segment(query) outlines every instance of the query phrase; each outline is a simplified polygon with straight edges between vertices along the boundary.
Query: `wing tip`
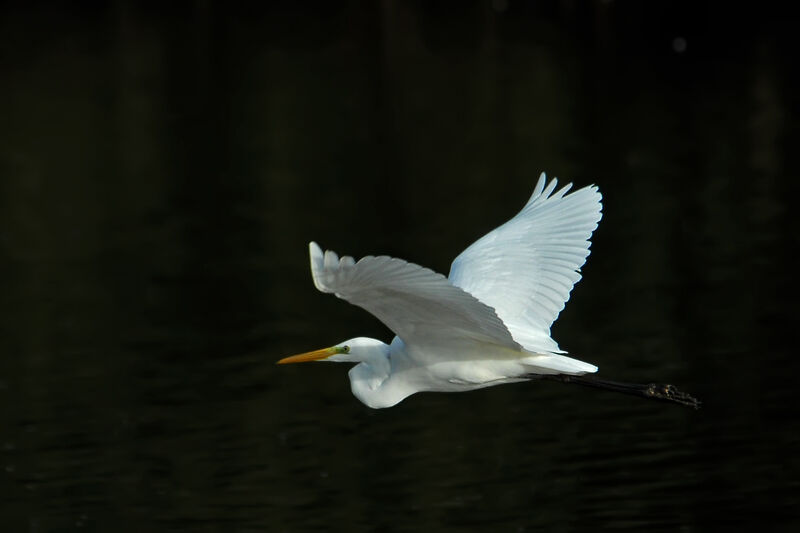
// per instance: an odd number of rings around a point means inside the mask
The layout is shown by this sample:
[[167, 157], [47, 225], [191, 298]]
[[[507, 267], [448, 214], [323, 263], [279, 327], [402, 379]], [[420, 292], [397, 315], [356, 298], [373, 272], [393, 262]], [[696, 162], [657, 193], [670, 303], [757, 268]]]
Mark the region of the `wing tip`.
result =
[[536, 185], [533, 193], [523, 209], [531, 209], [534, 205], [538, 206], [550, 200], [554, 201], [568, 198], [585, 203], [596, 204], [597, 218], [598, 223], [602, 218], [602, 204], [603, 196], [599, 189], [598, 185], [593, 183], [575, 190], [573, 190], [573, 182], [568, 183], [556, 191], [558, 178], [553, 177], [548, 184], [546, 178], [546, 174], [542, 171]]
[[[540, 196], [548, 197], [550, 195], [544, 192], [546, 188], [552, 192], [554, 190], [558, 182], [558, 177], [553, 177], [548, 183], [546, 172], [542, 171], [540, 174], [531, 197], [532, 200]], [[600, 195], [599, 186], [595, 183], [583, 187], [573, 192], [577, 192], [585, 189], [589, 189], [594, 192]], [[573, 186], [573, 182], [569, 182], [558, 191], [564, 190], [565, 195]]]
[[324, 262], [326, 254], [323, 253], [322, 248], [314, 241], [309, 242], [309, 249], [310, 265], [314, 284], [317, 289], [325, 293], [326, 291], [324, 284], [322, 283], [321, 276], [325, 266]]
[[538, 198], [540, 197], [547, 181], [546, 173], [542, 170], [530, 198], [526, 204], [526, 206], [531, 204]]
[[342, 270], [348, 270], [356, 264], [355, 260], [350, 256], [342, 256], [341, 259], [335, 251], [327, 250], [324, 251], [314, 240], [309, 243], [309, 252], [312, 278], [316, 288], [321, 291], [327, 293], [333, 292], [329, 285], [331, 275]]
[[[573, 182], [568, 182], [554, 193], [558, 184], [558, 177], [553, 177], [548, 183], [546, 174], [543, 170], [540, 175], [533, 192], [530, 198], [526, 204], [526, 207], [536, 202], [537, 200], [542, 202], [551, 199], [559, 199], [565, 196], [573, 189]], [[573, 194], [585, 189], [594, 188], [592, 189], [597, 190], [596, 184], [573, 192]]]

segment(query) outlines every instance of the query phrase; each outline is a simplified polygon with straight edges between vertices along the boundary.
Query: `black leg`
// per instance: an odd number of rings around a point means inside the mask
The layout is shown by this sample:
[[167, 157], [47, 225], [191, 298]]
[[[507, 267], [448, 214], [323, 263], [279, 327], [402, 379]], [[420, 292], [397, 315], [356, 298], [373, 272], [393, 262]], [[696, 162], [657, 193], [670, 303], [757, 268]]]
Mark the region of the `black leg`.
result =
[[566, 383], [573, 383], [585, 386], [603, 389], [648, 398], [676, 403], [698, 409], [702, 403], [692, 396], [679, 390], [672, 385], [651, 383], [647, 384], [638, 384], [615, 382], [584, 375], [576, 376], [563, 374], [553, 375], [530, 374], [529, 378]]

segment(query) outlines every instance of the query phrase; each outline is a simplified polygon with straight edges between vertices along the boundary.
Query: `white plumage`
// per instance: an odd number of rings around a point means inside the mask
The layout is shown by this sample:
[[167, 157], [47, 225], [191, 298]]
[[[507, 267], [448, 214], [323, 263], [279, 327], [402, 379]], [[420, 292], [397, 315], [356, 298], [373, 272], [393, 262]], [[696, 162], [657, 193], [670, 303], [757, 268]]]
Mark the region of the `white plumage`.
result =
[[536, 352], [560, 352], [559, 347], [550, 336], [550, 328], [565, 304], [574, 285], [581, 277], [579, 270], [589, 256], [590, 238], [601, 217], [601, 195], [595, 185], [567, 194], [573, 184], [568, 184], [553, 195], [558, 180], [554, 179], [545, 187], [545, 175], [542, 174], [529, 201], [515, 217], [486, 235], [464, 250], [452, 263], [449, 278], [452, 284], [463, 289], [493, 308], [503, 321], [515, 340], [528, 350]]
[[517, 215], [472, 244], [452, 262], [449, 278], [418, 265], [386, 256], [366, 256], [357, 262], [347, 255], [340, 259], [333, 251], [323, 252], [315, 242], [310, 243], [311, 269], [315, 285], [320, 291], [333, 294], [372, 313], [397, 335], [389, 346], [373, 339], [355, 338], [330, 348], [284, 359], [282, 363], [322, 360], [359, 363], [349, 372], [353, 393], [369, 407], [388, 407], [419, 391], [461, 391], [528, 379], [529, 374], [565, 374], [578, 375], [597, 371], [595, 366], [566, 356], [550, 335], [550, 327], [562, 309], [580, 275], [579, 270], [589, 254], [590, 238], [601, 217], [601, 196], [595, 185], [569, 193], [571, 183], [554, 193], [558, 180], [548, 182], [543, 172], [529, 201]]

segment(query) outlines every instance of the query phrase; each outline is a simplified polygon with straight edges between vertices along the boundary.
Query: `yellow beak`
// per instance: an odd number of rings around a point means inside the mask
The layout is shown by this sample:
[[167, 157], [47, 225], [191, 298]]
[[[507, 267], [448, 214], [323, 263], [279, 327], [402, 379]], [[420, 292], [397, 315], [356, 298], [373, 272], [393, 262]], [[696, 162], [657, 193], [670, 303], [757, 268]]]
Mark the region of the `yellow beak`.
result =
[[298, 363], [321, 360], [336, 354], [340, 352], [334, 347], [304, 353], [284, 358], [276, 362], [276, 364], [285, 364]]

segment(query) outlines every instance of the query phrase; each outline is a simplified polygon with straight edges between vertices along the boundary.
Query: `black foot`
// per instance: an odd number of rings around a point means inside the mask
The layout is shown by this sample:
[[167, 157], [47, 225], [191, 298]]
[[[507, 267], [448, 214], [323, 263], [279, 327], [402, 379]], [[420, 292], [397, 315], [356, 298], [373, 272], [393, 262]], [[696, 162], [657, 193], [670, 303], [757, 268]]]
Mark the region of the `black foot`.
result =
[[532, 379], [555, 381], [563, 383], [573, 383], [585, 386], [603, 389], [636, 396], [676, 403], [696, 409], [700, 408], [701, 402], [692, 396], [678, 389], [672, 385], [652, 383], [648, 384], [639, 384], [610, 381], [587, 375], [576, 376], [560, 374], [556, 375], [538, 375], [534, 374], [528, 376]]
[[645, 395], [655, 399], [674, 402], [697, 409], [701, 407], [701, 401], [686, 393], [681, 391], [672, 385], [666, 384], [649, 383], [645, 391]]

